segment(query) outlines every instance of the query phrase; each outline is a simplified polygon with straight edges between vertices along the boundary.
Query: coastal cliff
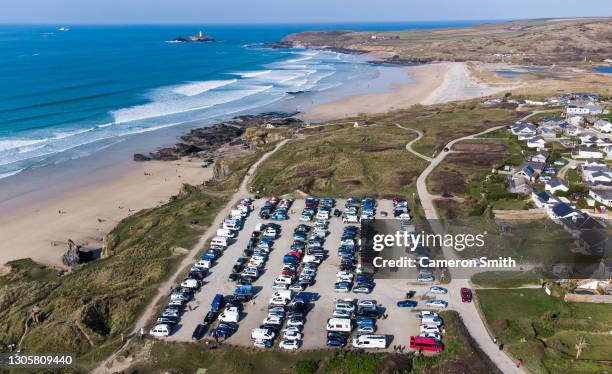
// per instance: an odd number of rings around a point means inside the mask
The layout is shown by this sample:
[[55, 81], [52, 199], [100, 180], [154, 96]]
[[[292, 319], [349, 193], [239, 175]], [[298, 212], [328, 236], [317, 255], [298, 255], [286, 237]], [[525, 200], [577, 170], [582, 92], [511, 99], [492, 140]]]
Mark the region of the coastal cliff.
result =
[[377, 32], [329, 31], [311, 31], [291, 34], [282, 39], [280, 43], [300, 48], [311, 48], [353, 53], [376, 52], [385, 52], [396, 56], [392, 58], [387, 58], [386, 62], [474, 61], [489, 62], [504, 62], [521, 64], [582, 66], [604, 62], [612, 53], [612, 18], [585, 18], [583, 19], [550, 19], [528, 20], [486, 24], [462, 28], [448, 28]]

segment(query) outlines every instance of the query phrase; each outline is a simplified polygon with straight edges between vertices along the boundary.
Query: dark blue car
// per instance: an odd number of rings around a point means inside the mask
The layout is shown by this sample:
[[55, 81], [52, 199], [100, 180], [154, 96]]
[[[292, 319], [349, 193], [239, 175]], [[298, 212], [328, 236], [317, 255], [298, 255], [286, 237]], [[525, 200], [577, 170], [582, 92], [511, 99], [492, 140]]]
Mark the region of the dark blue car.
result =
[[417, 302], [412, 300], [402, 300], [397, 302], [397, 306], [400, 307], [415, 307], [417, 306]]

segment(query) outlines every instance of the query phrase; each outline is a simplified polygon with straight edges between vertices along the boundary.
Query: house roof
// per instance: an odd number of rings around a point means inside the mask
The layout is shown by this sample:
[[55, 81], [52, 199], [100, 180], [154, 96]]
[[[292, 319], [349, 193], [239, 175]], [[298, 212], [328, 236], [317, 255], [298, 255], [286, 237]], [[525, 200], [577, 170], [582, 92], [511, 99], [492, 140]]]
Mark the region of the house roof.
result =
[[567, 187], [567, 182], [557, 177], [553, 177], [545, 183], [550, 187], [554, 187], [563, 186]]
[[575, 211], [572, 207], [565, 203], [560, 203], [555, 205], [552, 209], [553, 213], [557, 216], [560, 217], [564, 217], [569, 215], [575, 212]]
[[598, 195], [599, 196], [603, 199], [606, 200], [612, 200], [612, 190], [608, 189], [591, 189], [591, 192]]

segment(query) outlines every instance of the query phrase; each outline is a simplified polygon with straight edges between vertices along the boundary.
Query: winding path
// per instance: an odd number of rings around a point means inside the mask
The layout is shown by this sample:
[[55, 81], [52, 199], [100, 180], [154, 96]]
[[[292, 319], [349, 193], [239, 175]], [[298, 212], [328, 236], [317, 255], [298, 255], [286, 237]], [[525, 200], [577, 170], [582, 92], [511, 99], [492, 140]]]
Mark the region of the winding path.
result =
[[[450, 302], [449, 307], [457, 311], [461, 316], [466, 327], [470, 334], [493, 363], [504, 373], [523, 373], [522, 369], [517, 367], [514, 361], [494, 343], [479, 311], [474, 303], [462, 303], [459, 290], [464, 287], [471, 287], [469, 280], [453, 276], [453, 268], [449, 268], [452, 279], [448, 285]], [[503, 128], [508, 125], [503, 125], [490, 128], [479, 133], [452, 140], [445, 146], [449, 151], [443, 151], [433, 158], [429, 158], [430, 163], [417, 179], [417, 190], [425, 216], [435, 233], [442, 234], [444, 233], [437, 210], [434, 205], [434, 200], [438, 197], [428, 192], [426, 181], [431, 172], [443, 161], [447, 154], [455, 152], [451, 149], [455, 143], [476, 138], [483, 135]], [[446, 259], [459, 259], [457, 253], [453, 248], [443, 246], [442, 250]], [[421, 137], [419, 137], [406, 145], [408, 151], [422, 158], [426, 157], [419, 154], [412, 149], [411, 145]], [[525, 121], [540, 111], [537, 111], [523, 117], [519, 121]], [[419, 133], [418, 130], [397, 126]]]
[[396, 124], [397, 127], [417, 133], [417, 137], [406, 144], [406, 150], [411, 153], [429, 162], [432, 162], [433, 160], [432, 158], [424, 155], [416, 151], [412, 148], [412, 144], [418, 141], [423, 137], [423, 133], [421, 131], [403, 126], [399, 124]]
[[109, 357], [97, 366], [91, 373], [98, 374], [120, 371], [129, 367], [129, 363], [124, 369], [120, 363], [115, 367], [109, 368], [115, 359], [128, 345], [131, 339], [139, 335], [139, 331], [144, 328], [153, 315], [157, 310], [156, 305], [159, 300], [166, 297], [173, 286], [177, 283], [177, 279], [182, 272], [194, 262], [193, 253], [195, 253], [206, 244], [206, 242], [215, 236], [217, 228], [222, 224], [223, 220], [230, 212], [233, 207], [243, 198], [249, 195], [248, 186], [252, 176], [260, 164], [285, 145], [290, 139], [285, 139], [280, 142], [270, 151], [265, 154], [249, 167], [239, 187], [228, 201], [225, 206], [216, 216], [214, 220], [201, 236], [196, 244], [190, 249], [189, 254], [185, 256], [173, 274], [164, 282], [159, 286], [156, 294], [145, 308], [136, 322], [132, 331], [123, 345]]

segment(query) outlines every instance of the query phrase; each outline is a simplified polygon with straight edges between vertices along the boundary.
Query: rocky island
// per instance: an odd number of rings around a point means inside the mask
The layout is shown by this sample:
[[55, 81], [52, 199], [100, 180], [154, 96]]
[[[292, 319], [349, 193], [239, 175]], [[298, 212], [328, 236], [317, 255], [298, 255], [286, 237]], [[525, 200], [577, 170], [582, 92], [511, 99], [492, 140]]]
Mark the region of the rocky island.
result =
[[173, 42], [206, 42], [215, 41], [215, 39], [211, 36], [204, 34], [203, 34], [201, 30], [198, 34], [199, 35], [195, 35], [184, 37], [178, 37], [173, 40]]

